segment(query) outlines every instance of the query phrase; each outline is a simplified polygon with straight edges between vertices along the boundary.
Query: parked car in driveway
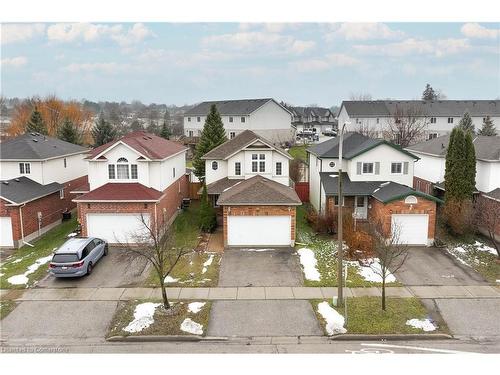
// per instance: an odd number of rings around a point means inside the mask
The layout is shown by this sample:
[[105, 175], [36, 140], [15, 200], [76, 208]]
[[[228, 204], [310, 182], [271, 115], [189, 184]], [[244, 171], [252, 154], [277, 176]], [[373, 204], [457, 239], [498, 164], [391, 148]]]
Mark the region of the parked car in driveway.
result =
[[321, 133], [325, 136], [331, 136], [335, 137], [337, 134], [337, 133], [334, 129], [328, 128], [326, 129]]
[[108, 253], [108, 244], [104, 240], [93, 237], [75, 237], [68, 240], [60, 247], [56, 250], [49, 265], [49, 270], [52, 275], [56, 277], [78, 277], [91, 274], [93, 268], [100, 259]]

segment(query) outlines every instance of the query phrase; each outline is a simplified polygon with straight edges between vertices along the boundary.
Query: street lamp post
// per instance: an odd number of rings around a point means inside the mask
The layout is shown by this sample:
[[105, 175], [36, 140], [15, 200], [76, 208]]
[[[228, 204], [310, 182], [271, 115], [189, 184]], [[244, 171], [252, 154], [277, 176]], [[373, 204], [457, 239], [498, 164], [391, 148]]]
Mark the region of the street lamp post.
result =
[[337, 227], [338, 245], [338, 249], [337, 253], [338, 259], [338, 296], [337, 300], [338, 306], [342, 306], [344, 302], [343, 297], [343, 282], [344, 284], [343, 275], [343, 239], [342, 210], [343, 203], [342, 188], [342, 168], [343, 146], [343, 134], [346, 126], [350, 122], [345, 122], [342, 127], [340, 131], [339, 138], [339, 156], [338, 179], [338, 204], [337, 208], [338, 212], [338, 223]]

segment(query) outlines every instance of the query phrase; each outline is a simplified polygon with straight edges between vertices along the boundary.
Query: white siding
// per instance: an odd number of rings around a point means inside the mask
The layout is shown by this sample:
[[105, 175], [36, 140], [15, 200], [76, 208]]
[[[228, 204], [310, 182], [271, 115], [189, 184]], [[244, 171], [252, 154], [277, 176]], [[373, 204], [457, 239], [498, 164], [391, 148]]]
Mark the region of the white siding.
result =
[[[217, 181], [228, 176], [228, 168], [227, 161], [221, 160], [206, 160], [205, 163], [205, 179], [207, 184]], [[215, 161], [219, 164], [217, 170], [213, 170], [212, 167], [212, 162]], [[243, 170], [243, 165], [242, 168]]]
[[445, 158], [438, 157], [414, 153], [421, 158], [415, 163], [414, 170], [414, 176], [435, 183], [440, 182], [444, 180], [445, 166]]
[[30, 164], [30, 174], [20, 174], [19, 169], [19, 162], [2, 161], [0, 168], [0, 175], [2, 180], [7, 179], [18, 178], [16, 177], [24, 176], [29, 178], [43, 185], [43, 170], [41, 162], [25, 162]]
[[309, 156], [309, 196], [310, 202], [316, 210], [316, 211], [320, 211], [320, 176], [319, 174], [320, 170], [321, 160], [317, 158], [312, 154], [308, 154]]

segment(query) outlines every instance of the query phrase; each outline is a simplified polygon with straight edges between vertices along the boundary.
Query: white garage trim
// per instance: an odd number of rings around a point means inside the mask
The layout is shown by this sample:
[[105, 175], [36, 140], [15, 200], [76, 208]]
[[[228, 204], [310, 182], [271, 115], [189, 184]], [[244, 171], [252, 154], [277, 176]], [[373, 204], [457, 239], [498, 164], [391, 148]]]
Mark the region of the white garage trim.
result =
[[[97, 237], [105, 240], [110, 243], [133, 243], [137, 242], [137, 237], [143, 235], [146, 230], [141, 220], [141, 213], [125, 213], [121, 214], [115, 213], [89, 213], [86, 215], [87, 235]], [[150, 214], [144, 214], [145, 221], [149, 226], [150, 218]]]
[[427, 214], [393, 214], [391, 218], [391, 232], [393, 236], [397, 227], [399, 231], [399, 243], [411, 245], [429, 245], [428, 233], [429, 215]]
[[291, 235], [291, 216], [286, 215], [280, 216], [227, 216], [227, 246], [293, 246]]
[[11, 217], [0, 217], [0, 246], [3, 247], [14, 247], [13, 237], [12, 226]]

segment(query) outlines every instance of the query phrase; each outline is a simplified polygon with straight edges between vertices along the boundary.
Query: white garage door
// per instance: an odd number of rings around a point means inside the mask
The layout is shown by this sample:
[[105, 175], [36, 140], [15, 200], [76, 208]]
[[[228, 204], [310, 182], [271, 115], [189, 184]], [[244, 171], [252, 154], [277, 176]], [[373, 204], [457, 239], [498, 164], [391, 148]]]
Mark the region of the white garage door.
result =
[[227, 216], [228, 246], [291, 246], [291, 216]]
[[0, 246], [5, 247], [12, 247], [14, 246], [13, 241], [12, 229], [11, 218], [9, 217], [0, 217]]
[[[141, 214], [93, 214], [87, 214], [87, 229], [88, 235], [100, 238], [112, 243], [132, 243], [137, 242], [137, 237], [145, 233], [145, 228], [141, 220]], [[145, 216], [146, 222], [149, 223], [149, 216]]]
[[428, 223], [429, 217], [425, 214], [393, 214], [391, 227], [393, 232], [393, 234], [397, 227], [399, 231], [399, 242], [402, 243], [412, 245], [427, 245], [428, 235]]

